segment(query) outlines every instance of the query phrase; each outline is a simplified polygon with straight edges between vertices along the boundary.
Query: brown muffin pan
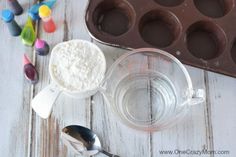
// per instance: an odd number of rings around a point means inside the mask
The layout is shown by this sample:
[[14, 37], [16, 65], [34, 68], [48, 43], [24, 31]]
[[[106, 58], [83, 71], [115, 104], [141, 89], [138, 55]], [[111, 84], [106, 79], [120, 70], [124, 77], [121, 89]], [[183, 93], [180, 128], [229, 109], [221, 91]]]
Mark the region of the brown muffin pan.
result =
[[162, 49], [178, 58], [182, 62], [189, 65], [235, 77], [236, 77], [236, 6], [235, 8], [236, 0], [90, 0], [86, 13], [86, 25], [91, 35], [97, 40], [106, 44], [131, 49], [145, 47], [152, 47]]

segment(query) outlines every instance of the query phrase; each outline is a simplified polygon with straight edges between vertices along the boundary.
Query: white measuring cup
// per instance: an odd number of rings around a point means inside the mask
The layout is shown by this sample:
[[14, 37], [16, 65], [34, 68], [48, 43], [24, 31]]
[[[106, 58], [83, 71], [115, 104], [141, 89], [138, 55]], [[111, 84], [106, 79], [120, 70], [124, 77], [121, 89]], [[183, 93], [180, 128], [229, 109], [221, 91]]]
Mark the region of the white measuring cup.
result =
[[[48, 118], [51, 112], [53, 105], [57, 99], [60, 94], [63, 93], [74, 98], [76, 98], [80, 99], [89, 97], [93, 95], [98, 91], [99, 87], [99, 86], [96, 87], [92, 89], [87, 90], [73, 91], [69, 90], [62, 85], [54, 75], [52, 68], [52, 66], [54, 62], [54, 57], [57, 52], [57, 48], [60, 47], [69, 42], [77, 42], [84, 45], [88, 46], [98, 54], [102, 55], [102, 63], [105, 63], [102, 65], [102, 75], [105, 75], [106, 69], [106, 62], [105, 57], [102, 51], [94, 44], [88, 41], [82, 40], [71, 40], [66, 42], [60, 43], [54, 47], [51, 53], [51, 57], [49, 63], [49, 72], [51, 80], [51, 83], [36, 95], [33, 99], [31, 103], [31, 105], [35, 112], [41, 117], [45, 119]], [[103, 80], [102, 78], [101, 83]]]

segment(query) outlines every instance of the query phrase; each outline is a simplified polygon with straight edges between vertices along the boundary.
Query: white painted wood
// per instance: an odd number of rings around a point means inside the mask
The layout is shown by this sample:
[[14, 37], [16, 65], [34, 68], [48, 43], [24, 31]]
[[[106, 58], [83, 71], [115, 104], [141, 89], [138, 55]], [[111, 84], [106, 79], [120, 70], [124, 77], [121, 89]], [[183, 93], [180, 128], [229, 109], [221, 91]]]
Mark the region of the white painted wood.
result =
[[[47, 120], [42, 120], [31, 110], [30, 105], [31, 96], [36, 94], [50, 83], [48, 71], [48, 64], [50, 55], [44, 57], [38, 56], [34, 56], [31, 48], [27, 48], [22, 45], [20, 39], [10, 37], [4, 23], [0, 20], [0, 39], [8, 39], [0, 43], [0, 61], [1, 65], [0, 70], [0, 96], [1, 100], [0, 107], [0, 123], [3, 127], [0, 131], [0, 148], [1, 156], [12, 157], [20, 157], [24, 156], [33, 157], [71, 157], [76, 155], [73, 152], [68, 150], [62, 143], [60, 136], [60, 132], [63, 127], [67, 125], [76, 124], [91, 127], [98, 134], [105, 149], [124, 157], [157, 157], [161, 156], [165, 157], [174, 156], [183, 157], [191, 155], [160, 155], [160, 150], [184, 150], [188, 149], [199, 150], [205, 148], [209, 150], [229, 150], [231, 155], [224, 155], [227, 157], [232, 157], [236, 156], [235, 134], [236, 128], [235, 118], [236, 106], [235, 94], [236, 92], [236, 79], [221, 75], [208, 72], [187, 66], [193, 81], [194, 87], [199, 88], [205, 88], [207, 91], [207, 102], [199, 105], [193, 106], [190, 110], [185, 120], [174, 127], [164, 131], [151, 134], [136, 131], [120, 123], [117, 118], [113, 115], [109, 106], [104, 101], [101, 94], [97, 94], [91, 98], [84, 100], [77, 100], [64, 95], [59, 97], [53, 109], [52, 116]], [[40, 38], [45, 39], [52, 46], [64, 40], [75, 39], [82, 39], [91, 40], [85, 27], [84, 18], [85, 8], [87, 4], [87, 0], [59, 0], [53, 10], [53, 16], [58, 27], [57, 31], [52, 34], [47, 34], [43, 32], [42, 25], [40, 25], [38, 34]], [[24, 79], [22, 71], [22, 58], [24, 51], [28, 54], [32, 60], [36, 59], [36, 66], [39, 72], [40, 82], [33, 88]], [[93, 41], [104, 51], [107, 61], [108, 68], [120, 55], [125, 54], [126, 50], [103, 45]], [[20, 0], [25, 9], [34, 1], [24, 0]], [[26, 14], [20, 17], [16, 17], [17, 21], [22, 25], [26, 19]], [[0, 0], [0, 10], [6, 7], [5, 0]], [[225, 157], [222, 155], [203, 155], [209, 157]], [[105, 156], [101, 154], [97, 156]]]
[[[207, 120], [206, 102], [201, 104], [197, 105], [190, 108], [189, 112], [184, 120], [176, 125], [175, 127], [165, 130], [161, 132], [154, 133], [152, 137], [152, 144], [153, 156], [168, 156], [168, 154], [161, 154], [161, 151], [174, 151], [179, 150], [184, 151], [189, 149], [190, 150], [196, 150], [194, 151], [200, 150], [200, 151], [204, 148], [209, 148], [208, 133], [206, 128], [208, 127]], [[201, 70], [187, 66], [186, 67], [189, 72], [193, 82], [193, 85], [195, 89], [200, 88], [205, 88], [204, 78], [204, 74], [203, 70]], [[175, 152], [172, 156], [176, 157], [183, 156], [190, 156], [192, 155], [175, 154]], [[205, 155], [208, 156], [210, 155]]]
[[[150, 156], [150, 142], [149, 137], [150, 137], [148, 133], [140, 132], [130, 128], [120, 122], [117, 118], [112, 111], [110, 106], [104, 102], [104, 100], [101, 94], [98, 94], [93, 97], [92, 106], [92, 111], [91, 115], [92, 119], [91, 125], [93, 130], [97, 132], [98, 136], [102, 139], [102, 142], [104, 149], [117, 154], [124, 157], [126, 156], [133, 157], [146, 157]], [[127, 50], [115, 48], [100, 44], [95, 42], [103, 51], [106, 57], [108, 67], [121, 55], [128, 51]], [[101, 153], [97, 156], [103, 156]]]
[[[0, 132], [0, 148], [1, 156], [10, 157], [14, 157], [27, 156], [28, 152], [28, 144], [29, 124], [30, 120], [29, 119], [30, 107], [29, 103], [31, 95], [31, 85], [25, 81], [23, 73], [23, 54], [26, 53], [31, 57], [32, 49], [25, 47], [21, 42], [20, 37], [12, 37], [9, 32], [6, 26], [2, 20], [0, 20], [0, 61], [1, 65], [0, 70], [0, 97], [1, 101], [0, 106], [0, 123], [1, 127]], [[26, 13], [24, 10], [24, 14], [22, 16], [16, 17], [16, 20], [22, 27], [26, 21]], [[32, 2], [27, 0], [20, 0], [25, 10], [26, 10]], [[5, 0], [0, 0], [0, 10], [8, 8]]]
[[[111, 109], [103, 101], [100, 95], [96, 95], [94, 98], [93, 111], [92, 117], [93, 117], [92, 125], [94, 129], [99, 131], [101, 137], [109, 138], [105, 140], [105, 146], [108, 145], [107, 149], [116, 151], [118, 154], [120, 150], [121, 155], [126, 156], [134, 156], [138, 157], [147, 156], [160, 156], [159, 151], [164, 150], [176, 150], [174, 149], [185, 150], [190, 149], [197, 150], [201, 150], [204, 148], [210, 148], [210, 142], [208, 138], [207, 120], [206, 107], [206, 103], [204, 103], [194, 106], [190, 109], [189, 113], [183, 122], [179, 123], [174, 127], [167, 130], [161, 131], [163, 132], [154, 133], [148, 138], [149, 134], [143, 133], [130, 129], [116, 121], [113, 114], [111, 113]], [[124, 50], [103, 45], [95, 42], [104, 52], [109, 66], [121, 55], [128, 50]], [[192, 79], [193, 83], [195, 89], [201, 88], [205, 89], [204, 71], [192, 67], [186, 66], [189, 72]], [[116, 140], [116, 145], [125, 145], [126, 150], [121, 149], [116, 147], [113, 148], [114, 143], [111, 143]], [[103, 123], [97, 123], [97, 121], [101, 121]], [[135, 153], [131, 150], [136, 150]], [[106, 111], [103, 113], [102, 109]], [[146, 152], [141, 151], [144, 149]], [[112, 133], [116, 131], [116, 134]], [[142, 142], [138, 141], [141, 140]]]
[[[60, 137], [60, 133], [63, 127], [67, 125], [76, 124], [85, 126], [89, 127], [90, 123], [90, 99], [82, 100], [75, 99], [64, 95], [60, 95], [53, 108], [51, 116], [48, 120], [43, 120], [34, 114], [33, 116], [32, 139], [31, 156], [38, 157], [56, 157], [74, 156], [73, 152], [67, 150], [63, 144]], [[44, 32], [41, 24], [39, 27], [39, 37], [47, 41], [52, 47], [56, 44], [60, 42], [76, 38], [91, 40], [86, 30], [84, 22], [83, 14], [85, 10], [87, 3], [86, 1], [81, 1], [79, 2], [75, 0], [66, 1], [68, 0], [59, 0], [56, 4], [53, 10], [53, 17], [57, 26], [57, 31], [51, 34], [48, 34]], [[39, 84], [36, 85], [35, 90], [35, 94], [42, 90], [45, 86], [49, 84], [50, 80], [48, 70], [48, 66], [50, 55], [49, 56], [43, 57], [37, 56], [37, 67], [41, 76]]]
[[224, 155], [216, 155], [214, 156], [227, 157], [232, 157], [236, 156], [236, 143], [235, 145], [236, 137], [236, 95], [235, 97], [236, 89], [236, 79], [218, 74], [217, 74], [209, 72], [207, 74], [208, 82], [209, 94], [210, 92], [209, 99], [209, 104], [210, 104], [209, 108], [210, 112], [209, 116], [212, 122], [212, 133], [214, 145], [214, 149], [218, 151], [230, 151], [230, 154]]

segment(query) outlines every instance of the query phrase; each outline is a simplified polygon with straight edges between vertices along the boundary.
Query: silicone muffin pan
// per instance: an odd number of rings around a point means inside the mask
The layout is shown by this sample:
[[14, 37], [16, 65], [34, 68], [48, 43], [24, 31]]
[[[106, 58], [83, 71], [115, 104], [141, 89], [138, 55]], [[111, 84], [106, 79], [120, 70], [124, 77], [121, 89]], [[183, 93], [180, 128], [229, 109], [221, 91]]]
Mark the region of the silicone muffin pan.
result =
[[86, 25], [92, 37], [103, 43], [130, 49], [145, 47], [153, 47], [161, 49], [173, 55], [186, 64], [231, 76], [236, 77], [236, 13], [235, 0], [90, 0], [86, 13]]

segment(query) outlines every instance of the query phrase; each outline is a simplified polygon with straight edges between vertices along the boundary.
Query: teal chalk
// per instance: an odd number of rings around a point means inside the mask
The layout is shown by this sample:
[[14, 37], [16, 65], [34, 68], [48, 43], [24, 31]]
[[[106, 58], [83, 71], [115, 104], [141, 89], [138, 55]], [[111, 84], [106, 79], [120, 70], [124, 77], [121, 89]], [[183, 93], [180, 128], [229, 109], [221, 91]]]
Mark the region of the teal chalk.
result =
[[34, 5], [29, 9], [28, 13], [29, 15], [32, 19], [32, 20], [36, 21], [35, 20], [41, 19], [40, 18], [38, 14], [39, 7], [42, 6], [40, 4], [36, 4]]
[[52, 8], [55, 4], [57, 0], [52, 0], [48, 1], [42, 2], [43, 5], [47, 5], [51, 10]]

